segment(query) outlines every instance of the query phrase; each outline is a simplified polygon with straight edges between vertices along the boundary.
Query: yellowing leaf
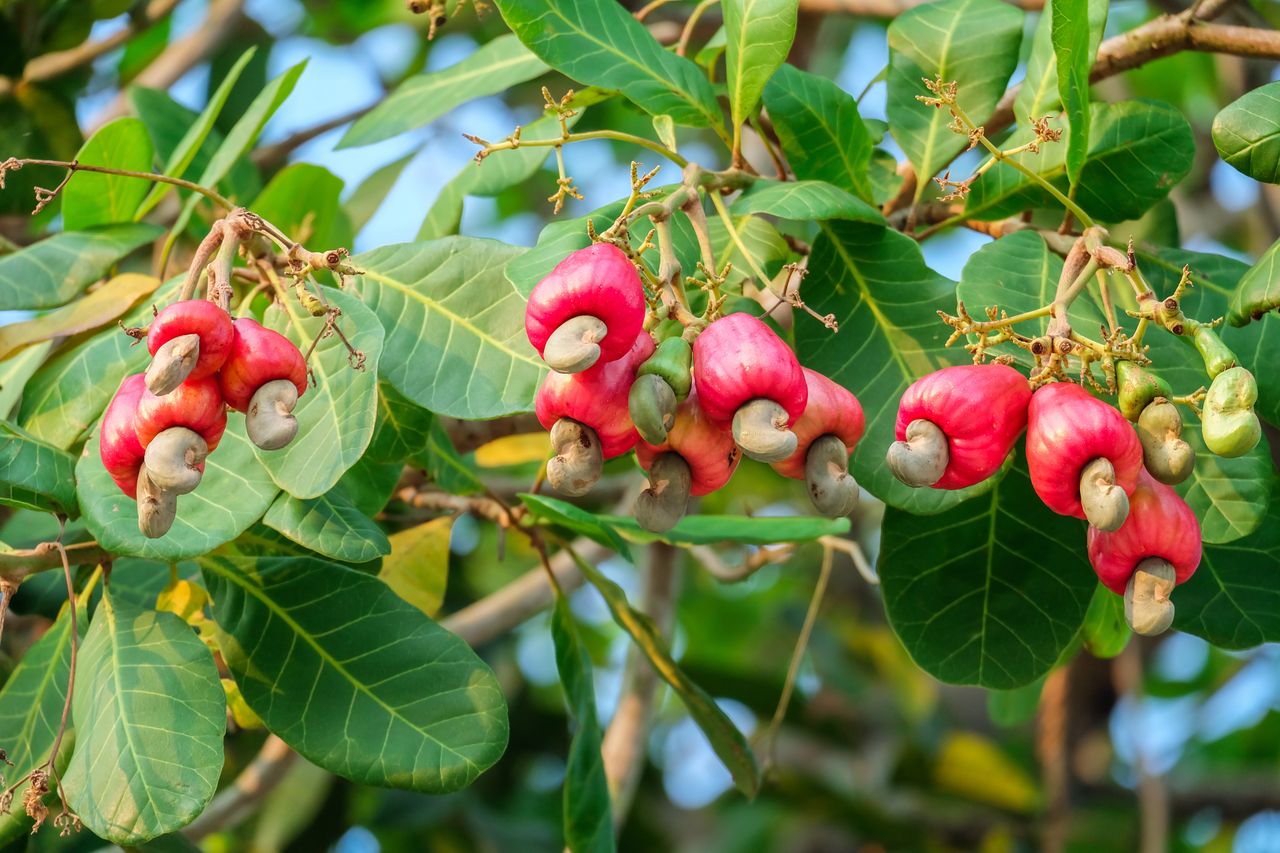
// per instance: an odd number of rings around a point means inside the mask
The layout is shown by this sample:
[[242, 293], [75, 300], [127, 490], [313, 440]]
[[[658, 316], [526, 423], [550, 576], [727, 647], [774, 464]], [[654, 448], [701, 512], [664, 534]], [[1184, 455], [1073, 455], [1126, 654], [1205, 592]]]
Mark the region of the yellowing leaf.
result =
[[210, 600], [207, 591], [188, 580], [175, 578], [157, 595], [156, 609], [174, 613], [185, 622], [194, 625], [203, 620], [203, 610]]
[[1020, 813], [1030, 813], [1039, 806], [1040, 792], [1036, 784], [1021, 767], [1010, 761], [996, 743], [984, 737], [968, 732], [958, 732], [950, 735], [943, 744], [934, 773], [937, 785], [943, 789], [978, 802]]
[[445, 516], [389, 536], [392, 553], [383, 559], [379, 576], [400, 598], [421, 610], [429, 616], [434, 616], [442, 604], [447, 582], [450, 535], [453, 519]]
[[0, 360], [27, 346], [53, 338], [77, 334], [107, 325], [122, 316], [140, 299], [156, 290], [161, 282], [155, 277], [132, 273], [115, 276], [104, 285], [86, 296], [32, 320], [0, 327]]
[[542, 461], [547, 457], [550, 445], [547, 433], [537, 432], [506, 436], [484, 444], [476, 450], [475, 457], [478, 465], [489, 468], [511, 466]]
[[235, 722], [241, 729], [252, 730], [265, 728], [263, 722], [245, 701], [239, 687], [233, 679], [223, 677], [221, 681], [226, 697], [227, 707]]

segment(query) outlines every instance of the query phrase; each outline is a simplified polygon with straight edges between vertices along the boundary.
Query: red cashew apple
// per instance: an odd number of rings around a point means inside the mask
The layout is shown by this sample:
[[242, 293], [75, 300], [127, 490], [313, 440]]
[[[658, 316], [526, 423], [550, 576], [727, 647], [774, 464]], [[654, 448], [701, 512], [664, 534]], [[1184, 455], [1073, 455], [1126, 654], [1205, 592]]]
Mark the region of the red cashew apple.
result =
[[734, 313], [716, 320], [700, 333], [693, 345], [694, 380], [703, 408], [713, 420], [732, 424], [733, 438], [745, 454], [759, 461], [772, 463], [785, 459], [795, 451], [797, 440], [790, 428], [805, 410], [808, 392], [803, 372], [793, 352], [764, 322], [748, 313]]
[[699, 404], [696, 392], [692, 392], [677, 408], [674, 421], [667, 433], [667, 440], [657, 447], [642, 441], [636, 445], [636, 459], [649, 476], [649, 484], [636, 502], [635, 517], [642, 527], [657, 532], [668, 530], [675, 525], [684, 514], [690, 497], [709, 494], [724, 486], [730, 479], [740, 460], [740, 452], [728, 430], [720, 423], [712, 420]]
[[1181, 584], [1192, 576], [1199, 564], [1202, 552], [1201, 532], [1195, 513], [1172, 489], [1142, 470], [1129, 500], [1130, 507], [1128, 517], [1118, 530], [1110, 533], [1091, 526], [1088, 531], [1088, 552], [1090, 561], [1101, 582], [1114, 592], [1124, 596], [1126, 619], [1135, 632], [1146, 635], [1159, 634], [1168, 628], [1175, 616], [1170, 594], [1175, 584]]
[[624, 454], [633, 448], [640, 439], [628, 409], [628, 395], [638, 368], [655, 350], [654, 342], [647, 332], [642, 332], [633, 340], [631, 349], [623, 358], [597, 364], [586, 370], [575, 374], [549, 373], [535, 397], [535, 412], [542, 426], [550, 431], [551, 443], [557, 455], [547, 463], [547, 478], [558, 492], [574, 496], [586, 494], [599, 478], [603, 461]]
[[138, 472], [144, 460], [145, 449], [139, 441], [135, 431], [135, 418], [138, 402], [146, 388], [144, 374], [136, 374], [125, 378], [105, 411], [100, 428], [100, 456], [105, 468], [122, 491], [131, 498], [136, 499]]
[[611, 362], [625, 356], [642, 330], [646, 309], [644, 290], [637, 270], [623, 251], [612, 244], [597, 243], [569, 255], [535, 286], [528, 301], [525, 319], [526, 332], [531, 343], [552, 369], [562, 373], [578, 373], [599, 362]]
[[899, 480], [913, 487], [930, 486], [941, 489], [960, 489], [979, 483], [994, 474], [1003, 464], [1019, 435], [1027, 425], [1028, 407], [1032, 397], [1026, 378], [1013, 368], [997, 363], [952, 366], [940, 369], [912, 383], [901, 399], [895, 427], [897, 440], [889, 449], [886, 462]]
[[290, 443], [297, 433], [298, 425], [292, 411], [307, 388], [307, 370], [305, 360], [296, 346], [285, 337], [249, 318], [241, 318], [234, 321], [235, 336], [230, 353], [219, 374], [219, 383], [223, 397], [231, 408], [246, 414], [246, 432], [255, 445], [266, 450], [280, 449]]
[[202, 476], [204, 459], [218, 446], [227, 422], [226, 408], [216, 380], [212, 378], [186, 381], [168, 394], [160, 397], [145, 389], [138, 400], [134, 427], [137, 438], [145, 453], [144, 460], [146, 473], [157, 488], [182, 495], [195, 489]]
[[825, 515], [839, 518], [853, 512], [859, 496], [858, 485], [848, 473], [849, 456], [865, 431], [865, 417], [860, 403], [847, 389], [823, 375], [808, 368], [802, 368], [808, 388], [808, 400], [804, 413], [792, 427], [798, 441], [796, 451], [788, 457], [772, 466], [777, 473], [792, 479], [804, 480], [814, 506]]
[[1068, 382], [1055, 382], [1036, 390], [1029, 407], [1026, 448], [1030, 477], [1035, 491], [1049, 508], [1059, 514], [1087, 519], [1091, 526], [1114, 532], [1123, 524], [1129, 509], [1128, 497], [1135, 489], [1143, 458], [1142, 445], [1133, 427], [1117, 409], [1092, 396], [1081, 386]]
[[165, 395], [187, 379], [203, 379], [214, 375], [221, 367], [231, 350], [233, 335], [232, 319], [220, 306], [205, 300], [184, 300], [166, 307], [152, 321], [147, 334], [147, 347], [154, 359], [146, 372], [146, 385], [155, 395]]

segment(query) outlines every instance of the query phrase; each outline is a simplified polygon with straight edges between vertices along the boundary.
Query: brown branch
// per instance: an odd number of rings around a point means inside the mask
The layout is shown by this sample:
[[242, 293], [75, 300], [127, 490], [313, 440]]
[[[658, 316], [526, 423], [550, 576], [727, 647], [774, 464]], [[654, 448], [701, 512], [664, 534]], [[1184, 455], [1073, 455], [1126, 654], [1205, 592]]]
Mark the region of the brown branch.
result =
[[[867, 17], [891, 18], [922, 4], [930, 0], [800, 0], [800, 10], [804, 12], [823, 14], [846, 14]], [[1044, 0], [1006, 0], [1010, 4], [1029, 11], [1038, 10], [1044, 7]]]
[[263, 797], [280, 783], [298, 756], [285, 742], [272, 733], [267, 738], [258, 754], [230, 785], [222, 790], [199, 817], [181, 831], [190, 840], [198, 840], [222, 829], [237, 825], [250, 816], [261, 805]]
[[89, 64], [101, 56], [123, 45], [135, 36], [154, 25], [169, 14], [177, 4], [179, 0], [153, 0], [144, 9], [132, 16], [124, 27], [102, 39], [92, 42], [87, 41], [75, 47], [38, 56], [28, 62], [23, 70], [22, 81], [29, 83], [43, 82]]
[[259, 148], [251, 153], [251, 159], [256, 166], [269, 172], [279, 168], [295, 150], [310, 141], [328, 132], [358, 119], [368, 113], [377, 104], [371, 104], [327, 120], [293, 134], [277, 143]]
[[[0, 575], [10, 580], [20, 580], [32, 574], [55, 568], [61, 568], [63, 564], [57, 543], [46, 542], [29, 549], [0, 552]], [[89, 542], [69, 545], [65, 548], [67, 559], [70, 565], [96, 565], [110, 560], [112, 556], [95, 542]]]
[[468, 453], [489, 442], [506, 436], [541, 431], [541, 426], [534, 415], [530, 413], [482, 421], [466, 421], [445, 417], [438, 418], [448, 433], [455, 448], [461, 454]]

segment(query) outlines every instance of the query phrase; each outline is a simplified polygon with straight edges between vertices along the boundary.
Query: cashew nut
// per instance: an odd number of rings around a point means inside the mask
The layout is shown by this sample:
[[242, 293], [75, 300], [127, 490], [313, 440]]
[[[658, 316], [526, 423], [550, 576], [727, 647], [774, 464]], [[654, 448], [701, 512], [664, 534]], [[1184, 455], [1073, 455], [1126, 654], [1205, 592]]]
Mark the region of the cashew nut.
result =
[[652, 445], [660, 445], [666, 441], [668, 432], [674, 424], [678, 401], [674, 392], [665, 379], [655, 374], [637, 376], [629, 395], [629, 411], [637, 430], [644, 441]]
[[289, 444], [298, 432], [298, 422], [292, 413], [298, 401], [297, 387], [290, 380], [274, 380], [261, 385], [253, 395], [246, 410], [246, 431], [253, 444], [264, 450], [277, 450]]
[[547, 478], [556, 491], [569, 496], [580, 496], [588, 493], [599, 479], [603, 464], [602, 450], [598, 436], [592, 428], [570, 418], [561, 418], [553, 426], [550, 432], [551, 444], [557, 455], [547, 462]]
[[139, 531], [145, 536], [153, 539], [162, 537], [167, 533], [176, 517], [176, 496], [173, 492], [160, 488], [152, 482], [144, 464], [139, 473], [136, 497], [137, 503]]
[[789, 416], [780, 404], [766, 398], [757, 398], [746, 403], [737, 410], [732, 421], [732, 433], [735, 441], [746, 455], [758, 461], [769, 463], [782, 461], [796, 451], [797, 438], [788, 426]]
[[648, 473], [648, 486], [637, 499], [634, 512], [637, 522], [646, 529], [655, 532], [664, 532], [675, 526], [683, 516], [687, 508], [692, 482], [691, 468], [678, 453], [668, 452], [659, 455], [653, 462]]
[[199, 467], [205, 460], [208, 454], [207, 442], [197, 433], [184, 427], [172, 427], [157, 434], [148, 445], [145, 452], [145, 468], [150, 480], [156, 487], [177, 495], [190, 493], [200, 484], [202, 473]]
[[199, 357], [200, 347], [200, 336], [194, 333], [174, 337], [158, 348], [145, 374], [145, 382], [148, 389], [156, 396], [163, 396], [174, 390], [184, 381], [194, 368]]
[[849, 449], [837, 435], [828, 434], [820, 437], [811, 444], [806, 455], [805, 480], [812, 503], [819, 512], [826, 516], [836, 518], [849, 515], [856, 508], [859, 498], [859, 486], [848, 471]]
[[903, 441], [895, 441], [888, 450], [886, 460], [891, 470], [899, 480], [909, 486], [916, 487], [931, 486], [943, 476], [949, 463], [949, 448], [945, 433], [934, 423], [926, 419], [916, 419], [908, 424]]
[[1113, 532], [1121, 527], [1128, 515], [1129, 509], [1128, 497], [1120, 486], [1116, 484], [1114, 465], [1106, 457], [1098, 457], [1084, 467], [1080, 479], [1080, 501], [1089, 524], [1104, 531]]
[[1195, 464], [1195, 453], [1188, 443], [1181, 439], [1182, 420], [1175, 406], [1163, 397], [1157, 397], [1144, 408], [1138, 419], [1136, 430], [1143, 448], [1145, 466], [1155, 479], [1172, 486], [1183, 481], [1191, 474]]
[[1176, 582], [1175, 568], [1168, 562], [1159, 558], [1147, 558], [1139, 563], [1129, 581], [1124, 594], [1125, 620], [1135, 633], [1145, 636], [1153, 636], [1161, 634], [1171, 626], [1176, 611], [1170, 597]]
[[607, 334], [607, 326], [600, 319], [590, 315], [579, 315], [565, 322], [550, 335], [544, 347], [543, 358], [553, 371], [568, 374], [582, 372], [597, 362], [601, 354], [599, 343]]

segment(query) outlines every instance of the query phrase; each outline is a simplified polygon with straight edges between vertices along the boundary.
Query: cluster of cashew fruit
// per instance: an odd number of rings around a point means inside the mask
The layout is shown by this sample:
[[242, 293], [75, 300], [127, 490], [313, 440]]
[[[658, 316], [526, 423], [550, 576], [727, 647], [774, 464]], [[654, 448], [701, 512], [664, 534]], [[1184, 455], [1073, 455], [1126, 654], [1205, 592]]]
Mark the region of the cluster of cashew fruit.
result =
[[714, 493], [728, 482], [743, 454], [771, 465], [782, 476], [805, 481], [815, 508], [831, 517], [850, 514], [859, 496], [858, 486], [848, 472], [849, 455], [866, 428], [861, 406], [848, 390], [799, 364], [790, 348], [761, 320], [744, 313], [729, 314], [705, 325], [646, 328], [647, 304], [641, 279], [626, 253], [604, 241], [569, 255], [533, 289], [528, 305], [525, 327], [530, 341], [552, 370], [536, 395], [536, 415], [550, 434], [555, 456], [547, 464], [547, 479], [558, 492], [576, 497], [587, 493], [599, 479], [603, 462], [633, 451], [649, 482], [634, 510], [639, 524], [655, 532], [672, 528], [684, 514], [690, 497]]
[[[1171, 625], [1175, 609], [1169, 597], [1175, 585], [1186, 581], [1200, 564], [1201, 530], [1192, 509], [1168, 486], [1189, 476], [1195, 453], [1180, 437], [1181, 423], [1162, 389], [1130, 377], [1121, 394], [1123, 413], [1075, 384], [1057, 381], [1032, 391], [1027, 379], [1008, 365], [989, 363], [944, 368], [915, 382], [902, 397], [896, 425], [896, 440], [886, 458], [895, 475], [908, 486], [959, 489], [984, 481], [1002, 466], [1020, 435], [1026, 431], [1026, 457], [1033, 488], [1045, 505], [1056, 513], [1088, 520], [1088, 555], [1095, 572], [1108, 588], [1124, 597], [1126, 620], [1136, 633], [1158, 635]], [[1137, 430], [1125, 416], [1138, 420]]]
[[101, 423], [100, 454], [106, 470], [125, 494], [137, 501], [139, 530], [150, 539], [165, 535], [175, 519], [178, 496], [194, 491], [202, 479], [206, 458], [218, 447], [227, 423], [227, 406], [245, 414], [248, 438], [265, 451], [286, 447], [299, 429], [292, 411], [308, 385], [304, 356], [288, 339], [248, 318], [233, 320], [218, 304], [203, 300], [186, 300], [172, 304], [157, 314], [147, 331], [146, 342], [153, 359], [145, 373], [126, 377], [108, 407]]

